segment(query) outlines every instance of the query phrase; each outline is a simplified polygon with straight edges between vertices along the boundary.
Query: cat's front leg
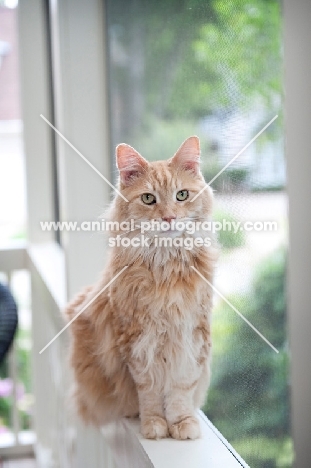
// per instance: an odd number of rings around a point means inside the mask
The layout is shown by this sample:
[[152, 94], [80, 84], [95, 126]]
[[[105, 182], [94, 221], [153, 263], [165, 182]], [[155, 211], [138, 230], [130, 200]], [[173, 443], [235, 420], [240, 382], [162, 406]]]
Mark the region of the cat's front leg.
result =
[[141, 432], [144, 437], [148, 439], [155, 439], [164, 438], [169, 436], [168, 425], [165, 417], [163, 403], [163, 393], [146, 382], [137, 385], [139, 399], [139, 403], [141, 424]]
[[169, 392], [165, 395], [165, 406], [166, 420], [167, 420], [171, 437], [181, 440], [190, 439], [197, 439], [201, 436], [199, 422], [195, 415], [194, 410], [193, 398], [195, 389], [197, 385], [197, 380], [190, 384], [184, 384], [174, 385]]

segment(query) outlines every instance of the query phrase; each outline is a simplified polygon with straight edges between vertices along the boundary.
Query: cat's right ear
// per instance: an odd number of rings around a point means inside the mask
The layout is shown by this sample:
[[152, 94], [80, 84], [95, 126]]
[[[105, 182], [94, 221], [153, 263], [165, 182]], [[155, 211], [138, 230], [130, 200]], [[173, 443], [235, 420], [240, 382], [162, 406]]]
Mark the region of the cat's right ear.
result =
[[145, 172], [148, 166], [148, 162], [133, 148], [127, 144], [121, 143], [116, 148], [116, 161], [120, 176], [121, 183], [126, 186], [130, 185], [135, 180]]

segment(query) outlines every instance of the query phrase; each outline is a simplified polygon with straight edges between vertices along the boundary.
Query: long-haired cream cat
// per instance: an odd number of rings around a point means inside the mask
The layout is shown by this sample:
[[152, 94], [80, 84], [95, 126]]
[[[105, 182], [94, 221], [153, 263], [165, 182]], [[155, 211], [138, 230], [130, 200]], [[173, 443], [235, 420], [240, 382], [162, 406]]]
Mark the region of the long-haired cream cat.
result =
[[[165, 237], [198, 238], [203, 232], [191, 234], [171, 229], [147, 233], [152, 242], [133, 247], [113, 247], [110, 251], [108, 263], [98, 283], [87, 288], [70, 303], [66, 310], [67, 319], [71, 319], [97, 295], [123, 268], [127, 267], [84, 311], [71, 325], [71, 364], [74, 370], [75, 388], [75, 399], [79, 414], [86, 421], [99, 426], [121, 417], [140, 415], [141, 431], [144, 437], [154, 439], [170, 436], [176, 439], [194, 439], [200, 437], [200, 427], [194, 411], [203, 404], [209, 383], [211, 347], [210, 326], [212, 299], [212, 290], [191, 266], [193, 266], [211, 283], [216, 256], [214, 247], [202, 242], [190, 249], [183, 246], [156, 246], [155, 238]], [[129, 232], [115, 230], [114, 235], [127, 236], [131, 239], [142, 236], [138, 229], [141, 223], [153, 220], [168, 222], [170, 227], [173, 221], [205, 221], [210, 218], [212, 207], [212, 192], [208, 186], [192, 203], [193, 198], [206, 185], [199, 166], [200, 152], [199, 139], [193, 136], [187, 139], [169, 161], [148, 162], [130, 146], [121, 143], [116, 150], [117, 165], [120, 175], [118, 188], [128, 202], [117, 194], [108, 212], [110, 219], [118, 222], [135, 220], [135, 229]]]

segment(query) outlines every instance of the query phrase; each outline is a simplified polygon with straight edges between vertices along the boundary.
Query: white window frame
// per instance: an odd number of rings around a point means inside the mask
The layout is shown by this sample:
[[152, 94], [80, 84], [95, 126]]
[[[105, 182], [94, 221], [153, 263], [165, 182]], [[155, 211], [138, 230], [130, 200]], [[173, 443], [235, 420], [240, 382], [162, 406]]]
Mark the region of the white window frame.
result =
[[311, 251], [310, 247], [311, 231], [311, 192], [310, 188], [311, 160], [311, 134], [310, 130], [311, 114], [311, 95], [310, 91], [311, 61], [310, 43], [311, 39], [311, 2], [307, 0], [284, 0], [285, 99], [285, 147], [288, 177], [290, 249], [288, 270], [289, 274], [288, 289], [288, 310], [291, 363], [291, 415], [295, 454], [295, 467], [299, 468], [311, 466], [311, 449], [310, 445], [311, 423], [311, 372], [310, 368], [311, 346], [311, 289], [310, 285], [311, 271]]

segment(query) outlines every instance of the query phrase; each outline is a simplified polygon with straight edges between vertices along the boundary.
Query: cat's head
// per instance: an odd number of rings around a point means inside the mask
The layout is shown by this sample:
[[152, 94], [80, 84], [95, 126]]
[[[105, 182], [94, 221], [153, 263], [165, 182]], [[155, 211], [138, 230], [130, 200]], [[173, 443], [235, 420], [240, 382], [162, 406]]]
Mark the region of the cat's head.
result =
[[[118, 203], [123, 207], [122, 211], [127, 213], [128, 217], [138, 219], [171, 221], [173, 219], [191, 219], [206, 218], [210, 215], [212, 207], [212, 190], [206, 184], [200, 170], [200, 147], [199, 138], [191, 135], [181, 146], [171, 159], [162, 161], [149, 162], [145, 159], [132, 147], [126, 144], [117, 145], [116, 152], [117, 165], [119, 172], [119, 189], [128, 201], [119, 198]], [[193, 202], [192, 200], [203, 188], [206, 188]]]
[[[157, 228], [153, 235], [170, 237], [174, 237], [187, 234], [193, 237], [198, 237], [198, 231], [191, 234], [171, 228], [178, 221], [185, 222], [202, 222], [208, 220], [211, 213], [213, 196], [211, 188], [207, 186], [200, 170], [200, 147], [199, 138], [191, 135], [180, 147], [171, 159], [162, 161], [149, 162], [145, 159], [133, 148], [126, 144], [119, 144], [116, 149], [116, 158], [119, 175], [118, 189], [128, 201], [117, 195], [113, 207], [112, 219], [120, 222], [134, 220], [136, 228], [149, 221], [165, 222], [170, 224], [169, 229], [167, 225], [163, 231]], [[128, 233], [127, 237], [132, 237], [137, 234], [138, 228], [135, 233]]]

